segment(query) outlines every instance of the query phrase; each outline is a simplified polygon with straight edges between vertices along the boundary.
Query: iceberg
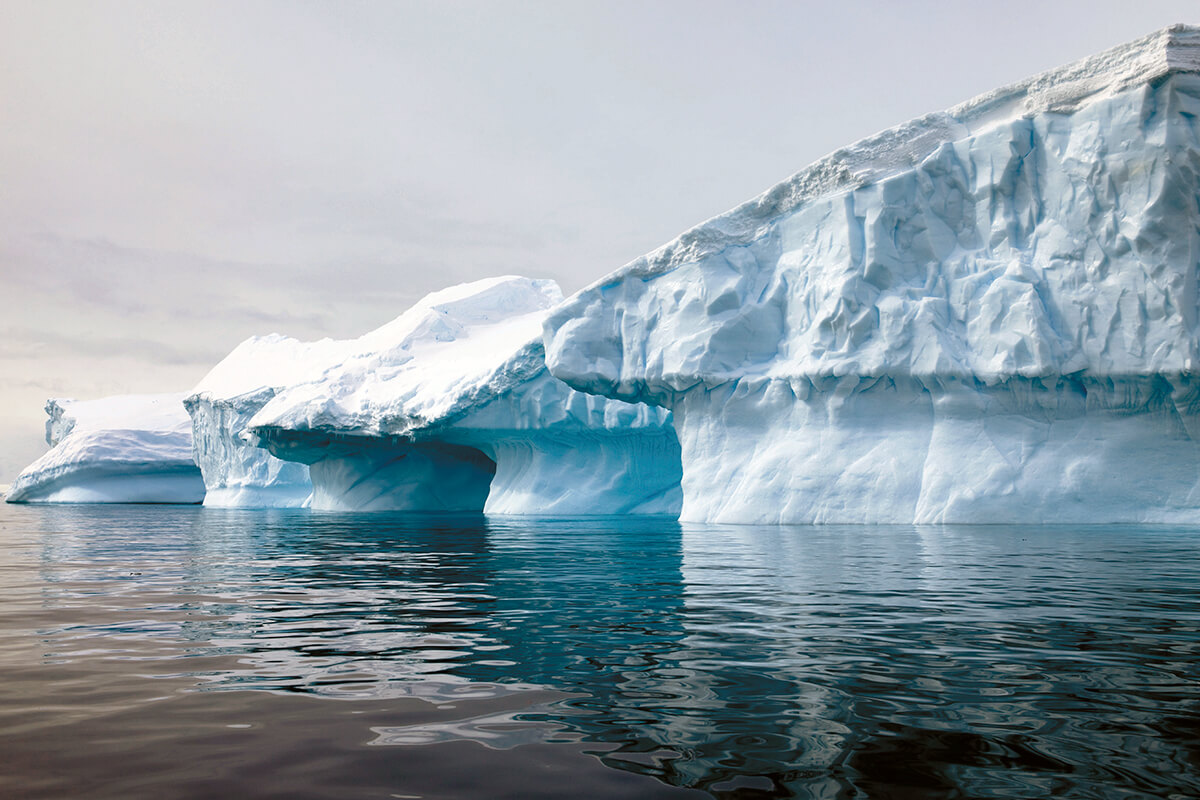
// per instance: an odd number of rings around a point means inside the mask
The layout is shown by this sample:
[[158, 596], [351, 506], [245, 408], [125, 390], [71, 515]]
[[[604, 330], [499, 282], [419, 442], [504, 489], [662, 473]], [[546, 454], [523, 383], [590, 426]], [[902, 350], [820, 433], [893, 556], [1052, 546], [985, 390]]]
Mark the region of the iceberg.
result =
[[7, 503], [200, 503], [204, 497], [204, 482], [192, 458], [191, 423], [182, 403], [183, 393], [115, 396], [91, 401], [52, 399], [47, 402], [46, 440], [52, 448], [20, 473], [5, 496]]
[[1200, 518], [1200, 290], [1200, 29], [1177, 26], [864, 139], [821, 160], [743, 205], [700, 225], [576, 294], [549, 315], [544, 328], [549, 372], [576, 390], [669, 409], [682, 447], [683, 521], [782, 523], [1194, 522]]
[[301, 381], [340, 360], [347, 351], [348, 343], [329, 339], [308, 343], [277, 334], [247, 338], [200, 381], [183, 402], [192, 423], [193, 458], [202, 472], [207, 491], [203, 504], [212, 507], [303, 507], [313, 493], [307, 465], [279, 459], [257, 445], [256, 439], [247, 431], [247, 423], [281, 389]]
[[349, 343], [337, 362], [304, 381], [278, 390], [246, 424], [250, 433], [276, 457], [308, 465], [313, 487], [312, 508], [328, 510], [482, 511], [489, 514], [561, 515], [634, 514], [676, 515], [681, 502], [679, 445], [665, 409], [578, 393], [548, 373], [541, 330], [548, 311], [563, 298], [553, 281], [504, 276], [451, 287], [429, 295], [393, 321]]

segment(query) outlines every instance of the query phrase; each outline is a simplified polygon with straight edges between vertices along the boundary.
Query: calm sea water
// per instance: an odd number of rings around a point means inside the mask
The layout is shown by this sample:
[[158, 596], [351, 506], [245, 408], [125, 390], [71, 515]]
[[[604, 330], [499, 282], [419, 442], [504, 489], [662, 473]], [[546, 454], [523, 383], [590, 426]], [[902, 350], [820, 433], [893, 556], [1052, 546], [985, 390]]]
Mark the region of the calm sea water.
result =
[[629, 797], [1193, 798], [1200, 795], [1200, 530], [1152, 527], [697, 527], [658, 520], [545, 521], [263, 512], [138, 506], [0, 507], [0, 514], [0, 796], [61, 798], [356, 797], [442, 798]]

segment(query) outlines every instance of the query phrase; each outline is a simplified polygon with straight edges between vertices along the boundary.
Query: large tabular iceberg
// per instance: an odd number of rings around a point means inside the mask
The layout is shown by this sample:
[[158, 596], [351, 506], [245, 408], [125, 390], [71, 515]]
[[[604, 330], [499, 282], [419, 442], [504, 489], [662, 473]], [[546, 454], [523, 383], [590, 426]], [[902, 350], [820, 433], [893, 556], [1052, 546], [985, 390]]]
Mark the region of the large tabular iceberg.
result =
[[49, 400], [47, 406], [46, 438], [52, 449], [20, 473], [5, 498], [8, 502], [49, 503], [96, 502], [155, 503], [200, 503], [204, 497], [204, 484], [192, 457], [190, 420], [182, 404], [183, 393], [117, 396], [91, 401]]
[[204, 505], [222, 507], [299, 507], [305, 505], [313, 492], [307, 465], [278, 459], [257, 445], [256, 439], [245, 430], [248, 422], [280, 389], [309, 378], [338, 361], [348, 352], [349, 343], [327, 339], [309, 343], [276, 334], [246, 339], [206, 375], [183, 402], [192, 419], [194, 460], [202, 472], [207, 489]]
[[701, 225], [576, 295], [550, 316], [545, 327], [550, 372], [578, 390], [672, 409], [683, 455], [683, 519], [738, 522], [833, 522], [1194, 521], [1200, 518], [1200, 289], [1200, 31], [1178, 26], [863, 140], [822, 160], [744, 205]]
[[507, 276], [458, 286], [429, 295], [394, 321], [350, 343], [352, 352], [307, 382], [281, 389], [248, 423], [252, 433], [277, 456], [310, 464], [314, 509], [482, 510], [494, 514], [677, 514], [681, 498], [679, 446], [665, 411], [650, 406], [620, 402], [576, 392], [547, 373], [541, 329], [547, 312], [563, 298], [554, 282]]

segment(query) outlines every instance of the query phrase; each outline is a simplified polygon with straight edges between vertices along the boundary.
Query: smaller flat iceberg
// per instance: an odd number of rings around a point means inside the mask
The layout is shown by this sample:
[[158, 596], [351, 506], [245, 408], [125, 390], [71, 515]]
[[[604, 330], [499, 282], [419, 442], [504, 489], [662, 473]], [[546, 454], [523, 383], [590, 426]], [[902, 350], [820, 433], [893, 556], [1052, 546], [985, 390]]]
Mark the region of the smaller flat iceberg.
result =
[[202, 476], [192, 459], [191, 424], [183, 404], [184, 393], [115, 396], [91, 401], [52, 399], [47, 402], [46, 440], [52, 448], [20, 473], [5, 496], [7, 503], [167, 503], [194, 504], [202, 502], [205, 492]]
[[676, 515], [681, 502], [679, 445], [666, 410], [579, 393], [549, 374], [546, 368], [541, 324], [563, 295], [552, 281], [505, 276], [452, 287], [429, 295], [392, 322], [351, 342], [337, 364], [277, 393], [248, 421], [248, 431], [276, 456], [310, 465], [314, 509], [346, 510], [481, 511], [491, 514], [556, 515], [649, 514]]
[[304, 507], [312, 494], [308, 465], [279, 459], [257, 445], [257, 439], [247, 431], [247, 422], [283, 388], [311, 378], [342, 358], [351, 343], [327, 339], [307, 343], [280, 334], [252, 337], [241, 343], [200, 381], [183, 401], [192, 423], [193, 456], [202, 473], [207, 491], [204, 504], [211, 507]]

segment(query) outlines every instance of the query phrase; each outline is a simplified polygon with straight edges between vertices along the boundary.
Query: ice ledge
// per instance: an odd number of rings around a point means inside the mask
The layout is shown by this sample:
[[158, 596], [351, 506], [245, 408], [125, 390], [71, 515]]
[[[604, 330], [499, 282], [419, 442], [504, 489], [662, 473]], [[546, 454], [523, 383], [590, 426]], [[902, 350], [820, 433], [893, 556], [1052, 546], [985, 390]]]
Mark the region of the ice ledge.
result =
[[873, 183], [900, 171], [912, 168], [946, 142], [954, 141], [1005, 121], [1050, 111], [1067, 113], [1084, 103], [1177, 73], [1200, 73], [1200, 27], [1176, 24], [1138, 39], [983, 94], [943, 112], [933, 113], [885, 130], [837, 150], [743, 204], [698, 225], [673, 240], [586, 287], [584, 291], [609, 285], [620, 277], [650, 277], [731, 247], [751, 242], [765, 234], [771, 222], [813, 200]]

